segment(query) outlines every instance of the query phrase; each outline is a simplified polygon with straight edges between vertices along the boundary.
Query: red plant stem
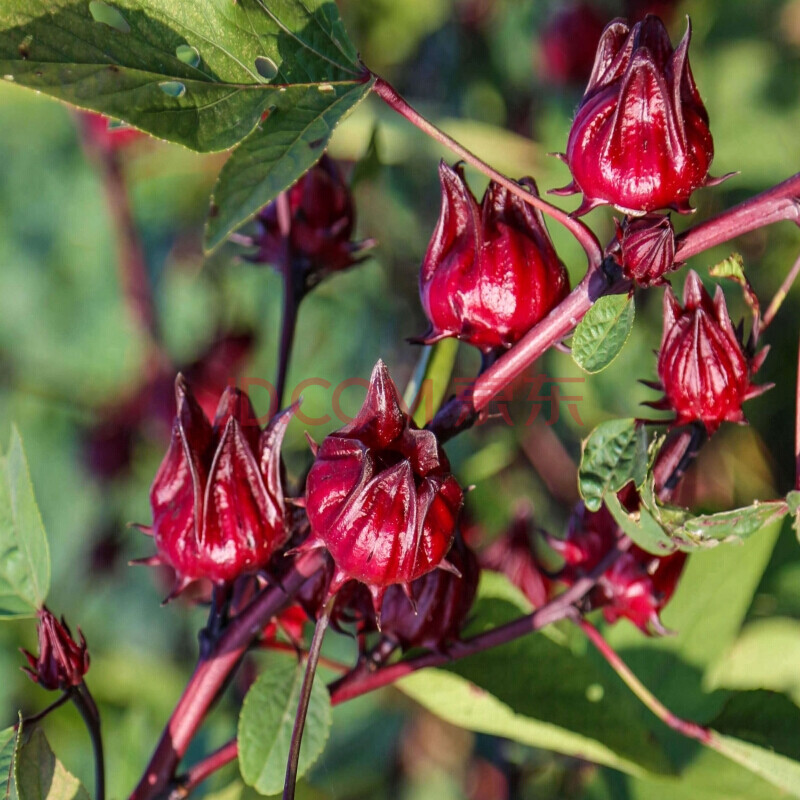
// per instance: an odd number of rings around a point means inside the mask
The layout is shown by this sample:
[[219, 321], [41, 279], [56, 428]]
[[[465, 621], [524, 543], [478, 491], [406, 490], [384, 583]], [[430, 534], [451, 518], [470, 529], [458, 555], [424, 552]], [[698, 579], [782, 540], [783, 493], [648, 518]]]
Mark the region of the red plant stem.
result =
[[800, 172], [780, 184], [737, 205], [691, 228], [678, 237], [676, 260], [685, 260], [706, 250], [757, 229], [782, 221], [792, 221], [800, 224]]
[[710, 730], [693, 722], [685, 720], [677, 716], [662, 704], [641, 682], [617, 653], [613, 649], [593, 625], [584, 619], [580, 618], [575, 620], [577, 624], [618, 675], [645, 706], [669, 727], [684, 736], [697, 740], [706, 745], [710, 745], [713, 735]]
[[178, 780], [178, 784], [174, 790], [170, 792], [170, 796], [185, 797], [189, 795], [192, 790], [214, 773], [238, 757], [238, 747], [236, 739], [230, 741], [193, 766], [187, 773]]
[[800, 256], [798, 256], [789, 272], [774, 296], [762, 318], [760, 328], [760, 334], [764, 331], [773, 320], [797, 277], [800, 272]]
[[[304, 658], [308, 655], [305, 651], [288, 642], [278, 641], [274, 641], [267, 644], [263, 644], [262, 648], [266, 650], [282, 652], [287, 652], [295, 654], [300, 658]], [[333, 671], [344, 673], [349, 671], [350, 667], [340, 662], [321, 656], [319, 658], [319, 664], [324, 667]]]
[[81, 682], [78, 686], [73, 687], [69, 693], [70, 698], [80, 714], [87, 728], [91, 741], [94, 756], [95, 778], [95, 800], [105, 800], [105, 765], [101, 729], [101, 718], [95, 702], [85, 682]]
[[585, 251], [590, 267], [598, 266], [603, 258], [602, 248], [594, 234], [585, 224], [539, 197], [534, 195], [515, 182], [498, 172], [462, 145], [426, 119], [403, 98], [398, 94], [396, 90], [381, 77], [373, 74], [376, 79], [372, 89], [387, 105], [432, 138], [451, 150], [462, 159], [473, 166], [532, 206], [556, 220], [570, 231]]
[[285, 606], [308, 578], [322, 566], [325, 552], [318, 550], [302, 555], [280, 585], [263, 592], [233, 620], [207, 657], [199, 662], [172, 714], [145, 772], [129, 800], [142, 800], [157, 796], [169, 786], [178, 765], [204, 718], [231, 673], [255, 637], [259, 635], [269, 620]]

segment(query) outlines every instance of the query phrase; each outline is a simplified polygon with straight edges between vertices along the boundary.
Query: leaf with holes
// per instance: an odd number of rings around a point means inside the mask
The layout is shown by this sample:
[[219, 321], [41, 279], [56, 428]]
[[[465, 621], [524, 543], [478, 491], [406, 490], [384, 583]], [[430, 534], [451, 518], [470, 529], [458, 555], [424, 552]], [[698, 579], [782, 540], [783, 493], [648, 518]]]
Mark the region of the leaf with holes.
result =
[[635, 305], [632, 297], [625, 295], [610, 295], [601, 297], [595, 302], [577, 326], [572, 341], [572, 355], [577, 364], [587, 373], [597, 373], [609, 366], [618, 356], [631, 333], [635, 314]]
[[5, 0], [0, 6], [0, 74], [17, 84], [43, 92], [71, 104], [117, 118], [156, 136], [202, 152], [228, 149], [247, 136], [287, 86], [305, 86], [311, 90], [320, 82], [341, 86], [360, 85], [365, 76], [356, 51], [346, 35], [333, 0], [248, 0], [194, 3], [172, 0]]
[[580, 492], [588, 509], [595, 512], [599, 509], [606, 494], [618, 491], [632, 480], [638, 487], [645, 480], [648, 463], [647, 439], [645, 430], [634, 418], [607, 421], [598, 425], [584, 442], [578, 478]]
[[280, 97], [276, 106], [268, 116], [234, 152], [223, 168], [213, 192], [212, 204], [206, 225], [205, 248], [212, 252], [229, 234], [296, 181], [298, 177], [313, 166], [322, 155], [336, 126], [369, 92], [372, 85], [370, 81], [353, 84], [320, 84], [315, 87], [289, 87]]
[[[240, 771], [245, 782], [264, 795], [278, 794], [283, 788], [290, 743], [305, 667], [289, 654], [271, 653], [265, 663], [263, 672], [249, 690], [242, 707], [238, 729]], [[298, 777], [302, 776], [313, 764], [324, 749], [331, 723], [331, 709], [328, 691], [318, 674], [313, 685], [299, 758]]]
[[10, 619], [33, 616], [43, 605], [49, 589], [50, 577], [50, 559], [48, 542], [35, 498], [21, 439], [17, 430], [13, 428], [8, 452], [0, 460], [0, 619]]

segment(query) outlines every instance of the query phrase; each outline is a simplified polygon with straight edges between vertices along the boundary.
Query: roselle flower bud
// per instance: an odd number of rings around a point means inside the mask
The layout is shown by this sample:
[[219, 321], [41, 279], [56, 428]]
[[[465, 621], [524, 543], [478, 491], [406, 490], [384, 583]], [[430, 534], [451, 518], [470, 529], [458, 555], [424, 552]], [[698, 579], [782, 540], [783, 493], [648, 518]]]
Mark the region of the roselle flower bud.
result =
[[[460, 166], [452, 168], [441, 162], [439, 173], [442, 191], [442, 203], [440, 217], [427, 250], [420, 274], [420, 290], [422, 305], [431, 323], [431, 329], [422, 341], [429, 343], [452, 335], [486, 352], [511, 346], [565, 297], [569, 290], [568, 275], [549, 238], [541, 214], [517, 196], [494, 182], [490, 183], [479, 206], [467, 184]], [[534, 194], [538, 194], [534, 183], [530, 178], [519, 182]]]
[[682, 309], [670, 287], [664, 294], [664, 327], [658, 359], [658, 376], [666, 397], [648, 405], [661, 409], [673, 409], [676, 413], [675, 425], [701, 421], [710, 435], [724, 422], [746, 422], [741, 406], [743, 402], [765, 391], [769, 386], [753, 386], [751, 378], [767, 354], [764, 349], [751, 360], [745, 355], [728, 314], [723, 291], [718, 285], [713, 302], [696, 272], [690, 271], [685, 282]]
[[690, 210], [689, 199], [694, 190], [710, 183], [708, 173], [713, 156], [713, 143], [708, 124], [708, 116], [695, 84], [688, 61], [690, 26], [677, 49], [673, 49], [664, 25], [657, 17], [649, 16], [631, 28], [622, 20], [615, 20], [607, 26], [601, 38], [589, 83], [570, 130], [565, 158], [573, 177], [573, 183], [555, 193], [567, 194], [583, 192], [583, 201], [576, 214], [582, 214], [601, 204], [612, 204], [625, 213], [636, 215], [668, 207], [684, 213]]
[[637, 218], [627, 218], [621, 225], [615, 218], [618, 255], [622, 268], [623, 275], [643, 287], [649, 287], [666, 283], [663, 275], [679, 266], [675, 261], [676, 246], [673, 226], [668, 216], [655, 214]]
[[533, 521], [531, 514], [526, 511], [516, 515], [508, 531], [495, 541], [481, 554], [480, 561], [482, 567], [503, 573], [527, 598], [535, 609], [545, 604], [548, 598], [550, 582], [540, 569], [534, 554], [530, 537]]
[[410, 594], [410, 583], [435, 568], [449, 568], [445, 558], [453, 540], [456, 521], [463, 499], [461, 487], [449, 472], [449, 464], [433, 433], [418, 429], [411, 418], [401, 409], [399, 395], [383, 362], [379, 361], [373, 370], [365, 401], [355, 420], [323, 440], [307, 478], [305, 503], [312, 534], [300, 550], [326, 547], [336, 566], [327, 592], [330, 597], [350, 579], [366, 584], [372, 596], [377, 613], [388, 586], [399, 583]]
[[[287, 192], [290, 220], [290, 255], [293, 266], [300, 274], [301, 284], [307, 291], [329, 273], [340, 271], [360, 262], [359, 255], [374, 245], [373, 239], [355, 243], [351, 239], [355, 226], [355, 209], [350, 190], [334, 160], [324, 154], [319, 162], [301, 177]], [[279, 221], [278, 204], [276, 200], [262, 209], [257, 218], [260, 230], [253, 242], [259, 249], [249, 260], [280, 265], [285, 257], [285, 245]]]
[[38, 635], [39, 653], [38, 657], [25, 650], [21, 650], [29, 664], [24, 670], [34, 682], [51, 691], [60, 690], [64, 691], [72, 687], [80, 685], [89, 668], [90, 660], [85, 639], [82, 633], [78, 628], [80, 643], [75, 641], [63, 617], [60, 622], [56, 618], [45, 606], [38, 614]]
[[[611, 623], [625, 617], [648, 635], [667, 632], [660, 620], [660, 614], [674, 593], [686, 560], [686, 553], [678, 552], [663, 557], [655, 556], [634, 545], [628, 551], [621, 554], [592, 589], [587, 598], [587, 610], [602, 608], [606, 620]], [[605, 507], [596, 512], [590, 512], [579, 502], [571, 517], [566, 538], [562, 540], [550, 538], [548, 543], [564, 558], [565, 564], [556, 578], [565, 584], [570, 585], [594, 570], [615, 544], [621, 533], [614, 519]]]
[[171, 597], [183, 590], [191, 581], [205, 578], [216, 584], [228, 583], [243, 574], [255, 572], [264, 567], [272, 555], [287, 540], [280, 446], [294, 409], [277, 414], [265, 430], [260, 430], [249, 396], [230, 386], [221, 397], [213, 425], [208, 420], [180, 374], [175, 387], [178, 412], [174, 423], [171, 444], [152, 485], [150, 499], [153, 512], [152, 531], [158, 555], [145, 561], [150, 564], [167, 564], [176, 571], [177, 581]]
[[580, 84], [587, 80], [591, 72], [596, 48], [605, 26], [605, 21], [591, 4], [584, 2], [579, 2], [560, 7], [543, 29], [540, 38], [540, 45], [543, 69], [548, 82], [558, 85]]
[[411, 583], [412, 608], [402, 589], [397, 586], [390, 587], [384, 599], [380, 619], [382, 633], [405, 648], [422, 647], [432, 650], [446, 650], [447, 644], [457, 640], [475, 597], [480, 571], [476, 556], [463, 541], [462, 537], [457, 535], [447, 559], [459, 571], [460, 576], [444, 570], [435, 570], [424, 575]]

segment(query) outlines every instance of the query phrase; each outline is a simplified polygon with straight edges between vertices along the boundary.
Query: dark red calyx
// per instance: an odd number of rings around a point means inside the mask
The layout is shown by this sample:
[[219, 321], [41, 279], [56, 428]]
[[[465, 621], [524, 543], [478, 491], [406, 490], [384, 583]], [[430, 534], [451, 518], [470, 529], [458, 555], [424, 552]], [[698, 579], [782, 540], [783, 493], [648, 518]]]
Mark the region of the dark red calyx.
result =
[[621, 225], [615, 218], [616, 228], [616, 254], [621, 264], [623, 275], [628, 279], [643, 287], [649, 287], [666, 283], [663, 275], [681, 266], [675, 260], [676, 247], [674, 230], [668, 215], [650, 214], [639, 218], [627, 218]]
[[90, 666], [90, 659], [85, 639], [82, 633], [78, 628], [79, 642], [73, 638], [70, 630], [63, 617], [60, 622], [45, 606], [38, 614], [38, 637], [39, 653], [38, 657], [25, 650], [21, 650], [29, 664], [24, 670], [34, 682], [51, 691], [59, 690], [64, 691], [81, 684]]

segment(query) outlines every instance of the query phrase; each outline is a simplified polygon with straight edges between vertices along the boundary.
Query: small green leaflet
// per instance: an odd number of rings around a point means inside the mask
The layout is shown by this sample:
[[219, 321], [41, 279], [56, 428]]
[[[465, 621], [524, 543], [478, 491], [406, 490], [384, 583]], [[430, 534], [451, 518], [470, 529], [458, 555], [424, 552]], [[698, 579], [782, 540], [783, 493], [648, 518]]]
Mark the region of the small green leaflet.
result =
[[637, 424], [635, 419], [627, 418], [608, 421], [598, 425], [584, 442], [578, 478], [580, 493], [590, 511], [600, 510], [605, 495], [621, 490], [631, 479], [639, 487], [647, 475], [648, 458], [646, 433], [643, 426]]
[[609, 366], [620, 353], [632, 330], [635, 313], [635, 304], [632, 296], [622, 295], [608, 295], [598, 298], [577, 326], [571, 343], [572, 355], [577, 364], [588, 373], [597, 373]]
[[11, 440], [7, 453], [0, 457], [0, 619], [13, 619], [34, 616], [45, 602], [50, 585], [50, 559], [48, 542], [33, 490], [20, 436], [16, 428], [12, 428]]
[[[240, 770], [244, 782], [265, 796], [279, 793], [283, 788], [290, 743], [305, 666], [289, 654], [271, 653], [264, 663], [264, 670], [247, 694], [240, 714], [238, 732]], [[302, 777], [321, 754], [327, 740], [332, 719], [330, 701], [327, 689], [318, 675], [313, 685], [300, 753], [298, 777]]]
[[19, 800], [90, 800], [88, 793], [77, 778], [69, 772], [55, 756], [42, 730], [37, 728], [26, 743], [18, 751], [14, 770], [17, 793]]
[[18, 728], [10, 727], [0, 732], [0, 798], [4, 799], [9, 797], [13, 780], [13, 772], [16, 754], [18, 749], [22, 733], [22, 716], [20, 712]]

